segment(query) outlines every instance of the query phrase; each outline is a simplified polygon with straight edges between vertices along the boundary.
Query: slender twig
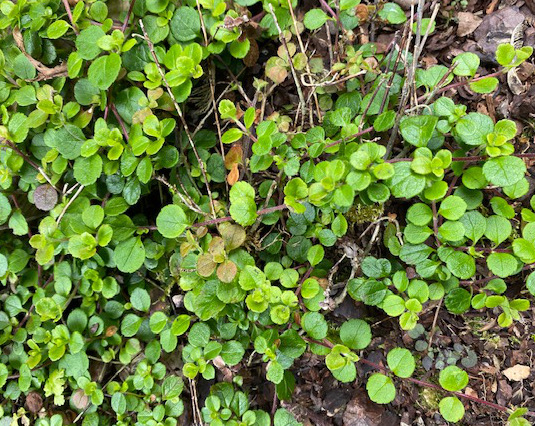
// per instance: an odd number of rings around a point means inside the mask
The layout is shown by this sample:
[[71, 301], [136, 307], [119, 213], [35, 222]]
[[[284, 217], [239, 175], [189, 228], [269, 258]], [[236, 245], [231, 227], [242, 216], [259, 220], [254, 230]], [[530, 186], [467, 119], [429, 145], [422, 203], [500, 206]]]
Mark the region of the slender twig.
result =
[[121, 30], [124, 33], [128, 25], [136, 0], [131, 0], [129, 8], [125, 19], [122, 25]]
[[[302, 55], [306, 55], [306, 50], [303, 43], [299, 30], [293, 7], [292, 2], [288, 2], [288, 6], [290, 11], [295, 32]], [[317, 93], [315, 88], [312, 88], [312, 95], [314, 98], [318, 120], [320, 119], [321, 115]], [[307, 73], [311, 74], [311, 71], [308, 59], [306, 62], [306, 67]], [[313, 120], [312, 107], [310, 110], [310, 125], [313, 126]]]
[[[195, 227], [208, 226], [221, 223], [228, 222], [233, 220], [231, 216], [227, 216], [218, 218], [194, 224], [191, 226]], [[283, 204], [263, 209], [257, 211], [256, 214], [260, 216], [287, 209], [286, 205]]]
[[293, 64], [292, 58], [285, 38], [271, 3], [269, 3], [268, 6], [279, 34], [279, 38], [283, 45], [286, 51], [287, 56], [287, 60], [289, 64], [296, 87], [300, 101], [301, 109], [302, 121], [304, 120], [306, 108], [306, 104], [305, 100], [297, 73]]
[[429, 351], [432, 345], [433, 338], [435, 333], [435, 329], [438, 318], [439, 313], [443, 302], [444, 296], [439, 300], [439, 301], [437, 305], [435, 313], [430, 331], [428, 342], [427, 351]]
[[325, 0], [320, 0], [321, 5], [331, 14], [331, 16], [339, 22], [339, 18], [337, 14], [334, 11], [328, 4]]
[[85, 187], [84, 185], [80, 185], [76, 193], [72, 196], [63, 209], [55, 222], [59, 225], [63, 217], [67, 210], [77, 197], [78, 197]]
[[437, 246], [440, 247], [441, 245], [440, 241], [438, 237], [438, 216], [437, 211], [436, 204], [435, 200], [432, 200], [431, 204], [432, 208], [433, 222], [433, 231]]
[[68, 0], [62, 0], [63, 4], [68, 16], [74, 31], [77, 36], [79, 33], [78, 29], [74, 21], [71, 9], [70, 8], [70, 4], [69, 6]]
[[[459, 281], [460, 286], [461, 285], [473, 285], [482, 284], [491, 281], [491, 280], [500, 278], [502, 278], [496, 275], [492, 275], [490, 276], [485, 278], [474, 280], [465, 280]], [[535, 267], [535, 263], [530, 264], [526, 265], [521, 269], [521, 271], [525, 271], [531, 269]]]
[[55, 190], [59, 192], [55, 185], [53, 184], [51, 179], [41, 167], [33, 161], [23, 152], [12, 142], [6, 139], [0, 138], [1, 143], [2, 141], [6, 145], [0, 145], [0, 148], [10, 148], [26, 161], [29, 165], [41, 174], [44, 178]]
[[181, 121], [189, 143], [197, 160], [202, 173], [210, 202], [213, 217], [216, 218], [216, 212], [212, 194], [210, 187], [204, 162], [199, 155], [189, 129], [187, 122], [166, 78], [163, 70], [155, 52], [153, 44], [146, 31], [142, 20], [138, 20], [143, 33], [143, 38], [147, 43], [154, 61], [161, 76], [167, 91], [173, 103], [175, 109]]
[[[476, 156], [456, 157], [452, 158], [452, 162], [476, 162], [483, 161], [489, 158], [488, 156]], [[535, 159], [535, 153], [521, 153], [519, 154], [511, 154], [510, 156], [521, 158], [531, 159]], [[390, 163], [405, 162], [409, 162], [413, 161], [413, 158], [404, 157], [406, 158], [397, 158], [384, 161]]]
[[488, 78], [493, 77], [497, 77], [504, 74], [505, 69], [500, 70], [493, 73], [478, 77], [467, 80], [461, 80], [443, 87], [433, 93], [433, 92], [421, 96], [417, 99], [420, 102], [428, 98], [445, 92], [449, 90], [475, 82]]
[[112, 111], [118, 122], [120, 126], [126, 141], [128, 142], [129, 141], [129, 137], [127, 129], [125, 124], [118, 112], [117, 108], [116, 107], [112, 102], [111, 107]]

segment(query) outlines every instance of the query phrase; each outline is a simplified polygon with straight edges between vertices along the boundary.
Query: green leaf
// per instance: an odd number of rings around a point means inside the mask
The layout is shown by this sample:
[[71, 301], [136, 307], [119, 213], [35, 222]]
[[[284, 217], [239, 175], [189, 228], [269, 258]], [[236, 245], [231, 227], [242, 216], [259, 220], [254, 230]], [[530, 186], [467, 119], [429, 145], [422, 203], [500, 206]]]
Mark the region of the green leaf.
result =
[[200, 347], [202, 348], [206, 346], [209, 342], [211, 333], [208, 325], [204, 323], [197, 323], [192, 326], [188, 335], [188, 342], [192, 345], [196, 347]]
[[477, 81], [471, 82], [469, 86], [471, 90], [477, 93], [483, 94], [487, 94], [493, 92], [497, 87], [499, 83], [498, 79], [494, 77], [488, 77]]
[[415, 360], [410, 351], [404, 348], [395, 348], [388, 352], [387, 358], [387, 362], [389, 367], [395, 375], [402, 378], [406, 378], [410, 377], [413, 373], [415, 369]]
[[58, 130], [48, 130], [45, 134], [44, 140], [47, 146], [54, 148], [65, 158], [69, 160], [74, 160], [81, 155], [81, 147], [87, 141], [81, 129], [71, 124], [67, 124]]
[[27, 136], [29, 131], [28, 120], [24, 114], [20, 113], [15, 113], [10, 119], [8, 124], [8, 128], [9, 134], [11, 140], [16, 143], [20, 143], [24, 141]]
[[516, 258], [512, 255], [507, 253], [491, 253], [487, 258], [487, 264], [491, 272], [499, 277], [504, 278], [514, 274], [518, 268], [518, 262]]
[[443, 200], [440, 205], [438, 213], [447, 219], [452, 220], [457, 220], [461, 218], [464, 214], [466, 212], [467, 206], [466, 202], [460, 197], [452, 195]]
[[10, 204], [9, 200], [4, 194], [0, 193], [0, 225], [2, 225], [6, 222], [10, 215], [12, 210], [11, 204]]
[[274, 360], [268, 364], [266, 378], [270, 381], [276, 384], [280, 383], [283, 379], [284, 375], [284, 370], [282, 366], [278, 361]]
[[383, 374], [379, 373], [373, 373], [369, 378], [366, 387], [369, 396], [372, 401], [376, 403], [383, 404], [387, 404], [393, 401], [395, 397], [396, 393], [395, 387], [393, 383], [391, 378]]
[[400, 124], [400, 131], [405, 141], [417, 147], [426, 147], [433, 134], [438, 121], [438, 117], [428, 115], [426, 116], [417, 116], [407, 117], [402, 120]]
[[96, 252], [97, 243], [94, 237], [90, 233], [84, 232], [79, 235], [75, 235], [69, 239], [68, 249], [70, 254], [75, 257], [84, 260], [91, 258]]
[[465, 410], [463, 405], [461, 401], [456, 397], [445, 397], [440, 401], [439, 405], [439, 409], [441, 414], [446, 421], [455, 423], [461, 420], [464, 416]]
[[432, 220], [433, 216], [431, 208], [425, 204], [421, 203], [417, 203], [410, 206], [407, 212], [407, 220], [416, 225], [420, 226], [424, 226], [429, 224]]
[[507, 66], [514, 60], [515, 54], [515, 49], [513, 45], [506, 43], [508, 44], [502, 44], [498, 45], [496, 52], [496, 59], [499, 64], [503, 66]]
[[497, 186], [504, 187], [513, 185], [525, 177], [526, 169], [526, 165], [522, 159], [514, 156], [506, 156], [502, 157], [492, 158], [486, 161], [483, 167], [483, 172], [488, 181]]
[[153, 333], [158, 334], [162, 331], [167, 324], [168, 320], [167, 316], [164, 312], [160, 311], [157, 311], [152, 314], [150, 318], [149, 323], [150, 328]]
[[325, 338], [327, 334], [328, 328], [327, 322], [321, 314], [317, 312], [307, 312], [302, 316], [301, 323], [302, 328], [313, 338], [319, 340]]
[[340, 329], [340, 338], [345, 345], [352, 349], [358, 350], [366, 348], [370, 344], [372, 336], [371, 329], [368, 323], [360, 319], [352, 319], [344, 323]]
[[169, 238], [171, 239], [179, 237], [189, 225], [187, 217], [182, 208], [177, 205], [171, 204], [163, 207], [157, 217], [156, 222], [158, 230], [165, 238]]
[[151, 301], [149, 294], [146, 289], [140, 288], [135, 288], [130, 297], [130, 301], [134, 309], [145, 312], [149, 312], [148, 311], [150, 307]]
[[243, 135], [243, 133], [240, 129], [236, 128], [231, 128], [224, 133], [221, 138], [221, 142], [225, 144], [229, 144], [235, 142], [240, 139]]
[[518, 238], [514, 240], [512, 245], [514, 254], [523, 262], [527, 264], [535, 263], [535, 245], [531, 242], [522, 238]]
[[395, 111], [391, 110], [387, 110], [380, 114], [374, 121], [373, 126], [376, 132], [383, 132], [390, 129], [394, 126], [396, 115]]
[[510, 235], [512, 231], [512, 227], [510, 221], [501, 216], [493, 215], [486, 218], [486, 227], [484, 235], [493, 242], [498, 245], [507, 239]]
[[218, 110], [220, 114], [222, 119], [236, 119], [237, 113], [236, 107], [231, 101], [227, 99], [223, 99], [219, 104], [218, 106]]
[[379, 12], [379, 17], [387, 21], [392, 24], [401, 24], [406, 22], [407, 18], [402, 8], [398, 4], [391, 2], [389, 2], [384, 4], [382, 8]]
[[440, 259], [445, 262], [452, 274], [461, 279], [470, 279], [475, 273], [475, 261], [473, 257], [466, 253], [449, 248], [450, 247], [440, 246], [437, 251]]
[[274, 426], [303, 426], [303, 424], [302, 423], [297, 421], [291, 413], [287, 410], [283, 408], [279, 408], [275, 413], [274, 420]]
[[381, 306], [387, 315], [394, 317], [400, 316], [405, 310], [405, 303], [404, 299], [399, 296], [395, 295], [388, 295], [383, 301]]
[[307, 259], [312, 266], [315, 266], [320, 263], [323, 259], [324, 255], [324, 251], [323, 246], [322, 246], [318, 244], [311, 247], [309, 249], [307, 253]]
[[315, 30], [323, 26], [327, 21], [329, 19], [326, 13], [322, 10], [318, 8], [309, 10], [304, 17], [303, 23], [306, 28], [310, 30]]
[[14, 73], [20, 78], [26, 80], [30, 80], [36, 77], [36, 69], [26, 56], [22, 53], [21, 53], [15, 57], [12, 64]]
[[75, 179], [82, 185], [87, 186], [95, 183], [102, 173], [103, 163], [101, 156], [97, 154], [87, 157], [81, 157], [77, 158], [74, 164], [73, 170]]
[[79, 34], [76, 39], [76, 47], [78, 51], [79, 56], [83, 59], [87, 60], [91, 60], [95, 58], [100, 54], [101, 50], [97, 45], [96, 41], [105, 35], [105, 34], [101, 27], [96, 25], [92, 25], [87, 28], [83, 30]]
[[132, 273], [141, 268], [145, 260], [145, 248], [140, 237], [136, 238], [132, 237], [118, 244], [114, 251], [114, 257], [117, 267], [121, 272]]
[[121, 57], [116, 53], [111, 53], [108, 55], [100, 57], [93, 61], [88, 70], [88, 77], [89, 81], [101, 90], [107, 90], [116, 80], [119, 74], [121, 67]]
[[245, 353], [245, 350], [243, 346], [240, 342], [233, 340], [223, 343], [222, 349], [220, 355], [227, 365], [232, 366], [237, 365], [242, 359]]
[[256, 212], [257, 210], [255, 199], [255, 190], [248, 182], [240, 181], [233, 185], [230, 191], [229, 196], [231, 205], [229, 211], [232, 218], [238, 223], [243, 226], [248, 226], [253, 224], [258, 216]]
[[176, 40], [183, 42], [187, 42], [195, 39], [200, 33], [201, 25], [198, 11], [191, 7], [187, 6], [182, 6], [176, 9], [170, 22], [171, 33]]
[[453, 365], [447, 367], [440, 372], [439, 378], [439, 382], [442, 387], [446, 390], [454, 392], [459, 391], [465, 388], [468, 384], [468, 375], [465, 371], [458, 367]]
[[51, 39], [57, 39], [63, 36], [67, 31], [70, 27], [70, 26], [66, 21], [62, 20], [58, 20], [54, 22], [47, 28], [47, 37]]
[[476, 73], [480, 63], [480, 59], [476, 54], [469, 52], [465, 52], [453, 58], [452, 64], [456, 65], [453, 71], [454, 74], [460, 76], [468, 76], [472, 77]]
[[463, 225], [466, 237], [470, 239], [474, 243], [480, 240], [485, 233], [487, 224], [486, 218], [478, 211], [467, 211], [459, 220]]
[[410, 162], [399, 162], [394, 164], [394, 169], [395, 173], [393, 177], [388, 180], [387, 183], [393, 195], [398, 198], [411, 198], [416, 196], [424, 190], [426, 181], [425, 177], [412, 172]]
[[461, 141], [468, 145], [475, 146], [483, 144], [487, 142], [487, 135], [493, 132], [494, 124], [491, 118], [480, 113], [470, 113], [460, 119], [459, 119], [455, 127], [455, 131]]

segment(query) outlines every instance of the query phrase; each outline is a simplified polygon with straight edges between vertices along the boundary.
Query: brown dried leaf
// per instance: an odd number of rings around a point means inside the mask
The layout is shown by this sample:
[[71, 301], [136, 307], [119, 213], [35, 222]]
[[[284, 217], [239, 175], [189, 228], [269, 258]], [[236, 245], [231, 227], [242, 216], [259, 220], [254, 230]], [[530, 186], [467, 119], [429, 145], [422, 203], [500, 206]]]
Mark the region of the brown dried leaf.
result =
[[237, 267], [235, 263], [229, 260], [228, 260], [223, 263], [217, 268], [217, 275], [220, 280], [224, 283], [229, 283], [233, 281], [237, 274]]
[[474, 14], [469, 12], [458, 12], [457, 16], [459, 23], [457, 30], [457, 34], [460, 38], [468, 35], [474, 32], [478, 28], [482, 21], [482, 19]]
[[40, 394], [36, 392], [30, 392], [26, 397], [25, 404], [26, 408], [32, 413], [35, 414], [39, 412], [43, 406], [43, 402], [42, 398]]
[[238, 165], [236, 164], [234, 164], [231, 170], [228, 174], [227, 177], [227, 181], [230, 186], [233, 186], [239, 179], [239, 174]]
[[243, 227], [235, 224], [227, 223], [221, 224], [219, 229], [222, 237], [225, 242], [226, 248], [229, 252], [230, 251], [237, 248], [243, 245], [245, 241], [246, 237], [246, 233]]
[[504, 376], [506, 376], [509, 380], [514, 381], [520, 381], [528, 378], [530, 374], [531, 371], [529, 366], [521, 365], [522, 364], [518, 364], [514, 366], [507, 369], [502, 372]]
[[89, 398], [82, 389], [77, 389], [79, 390], [76, 390], [72, 397], [72, 402], [75, 407], [79, 410], [84, 410], [89, 404]]
[[58, 195], [56, 190], [52, 186], [48, 184], [44, 184], [37, 187], [34, 192], [34, 203], [37, 208], [44, 211], [49, 211], [53, 209], [56, 205], [58, 201]]
[[246, 67], [253, 67], [258, 62], [259, 56], [259, 48], [257, 42], [253, 39], [249, 39], [250, 43], [250, 47], [249, 50], [243, 61]]
[[241, 145], [237, 144], [234, 144], [226, 154], [225, 157], [225, 166], [227, 170], [232, 170], [236, 164], [240, 164], [242, 163], [243, 155], [243, 150]]
[[216, 235], [210, 242], [208, 250], [213, 259], [216, 263], [220, 263], [224, 261], [225, 257], [225, 244], [224, 240], [220, 237]]
[[214, 271], [217, 265], [214, 261], [212, 254], [206, 253], [199, 256], [197, 262], [197, 273], [201, 276], [205, 278], [211, 276]]

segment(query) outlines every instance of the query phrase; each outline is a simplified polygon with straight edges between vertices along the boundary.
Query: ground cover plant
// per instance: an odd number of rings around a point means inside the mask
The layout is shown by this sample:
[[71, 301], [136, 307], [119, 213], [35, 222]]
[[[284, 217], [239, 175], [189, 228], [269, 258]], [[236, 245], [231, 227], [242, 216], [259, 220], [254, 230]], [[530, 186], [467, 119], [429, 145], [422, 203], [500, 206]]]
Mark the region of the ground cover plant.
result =
[[[441, 311], [468, 325], [472, 314], [494, 316], [496, 328], [512, 329], [529, 310], [535, 282], [535, 201], [529, 169], [535, 155], [518, 142], [531, 135], [518, 121], [475, 110], [453, 94], [461, 88], [476, 97], [493, 96], [532, 56], [532, 47], [501, 42], [492, 54], [493, 71], [481, 74], [481, 58], [471, 51], [459, 52], [444, 63], [430, 65], [421, 59], [428, 39], [436, 30], [441, 3], [416, 2], [408, 11], [391, 2], [266, 0], [149, 0], [113, 1], [5, 0], [0, 3], [0, 348], [0, 425], [180, 425], [281, 426], [323, 423], [300, 413], [292, 403], [299, 392], [303, 363], [324, 372], [336, 383], [349, 383], [373, 405], [403, 400], [415, 388], [431, 404], [425, 409], [433, 424], [461, 422], [475, 407], [511, 426], [530, 425], [529, 401], [509, 405], [487, 398], [470, 387], [477, 379], [478, 353], [461, 343], [442, 351], [437, 317]], [[379, 323], [385, 322], [405, 339], [374, 344]], [[386, 27], [393, 36], [388, 44], [371, 41], [361, 30], [370, 24], [377, 31]], [[339, 316], [340, 306], [351, 306], [351, 315]], [[430, 312], [435, 316], [431, 325], [421, 319]]]

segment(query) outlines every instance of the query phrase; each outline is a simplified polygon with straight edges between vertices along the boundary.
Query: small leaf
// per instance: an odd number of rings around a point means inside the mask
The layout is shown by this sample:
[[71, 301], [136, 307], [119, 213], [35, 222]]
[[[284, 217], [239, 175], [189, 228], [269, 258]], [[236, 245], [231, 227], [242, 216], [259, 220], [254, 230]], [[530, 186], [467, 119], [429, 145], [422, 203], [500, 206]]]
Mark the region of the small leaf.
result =
[[324, 25], [327, 20], [329, 19], [326, 13], [320, 9], [316, 8], [310, 10], [305, 14], [303, 22], [306, 28], [310, 30], [315, 30], [319, 28]]
[[366, 387], [369, 396], [372, 401], [376, 403], [383, 404], [387, 404], [393, 401], [395, 397], [396, 393], [395, 387], [392, 381], [392, 379], [385, 375], [380, 373], [373, 373], [369, 378]]
[[255, 199], [255, 190], [249, 183], [241, 181], [232, 186], [229, 196], [231, 205], [229, 211], [233, 219], [242, 226], [248, 226], [253, 224], [258, 216], [256, 212], [257, 210]]
[[180, 236], [189, 225], [187, 218], [182, 208], [177, 205], [172, 204], [164, 207], [157, 216], [156, 222], [158, 230], [165, 238], [176, 238]]

